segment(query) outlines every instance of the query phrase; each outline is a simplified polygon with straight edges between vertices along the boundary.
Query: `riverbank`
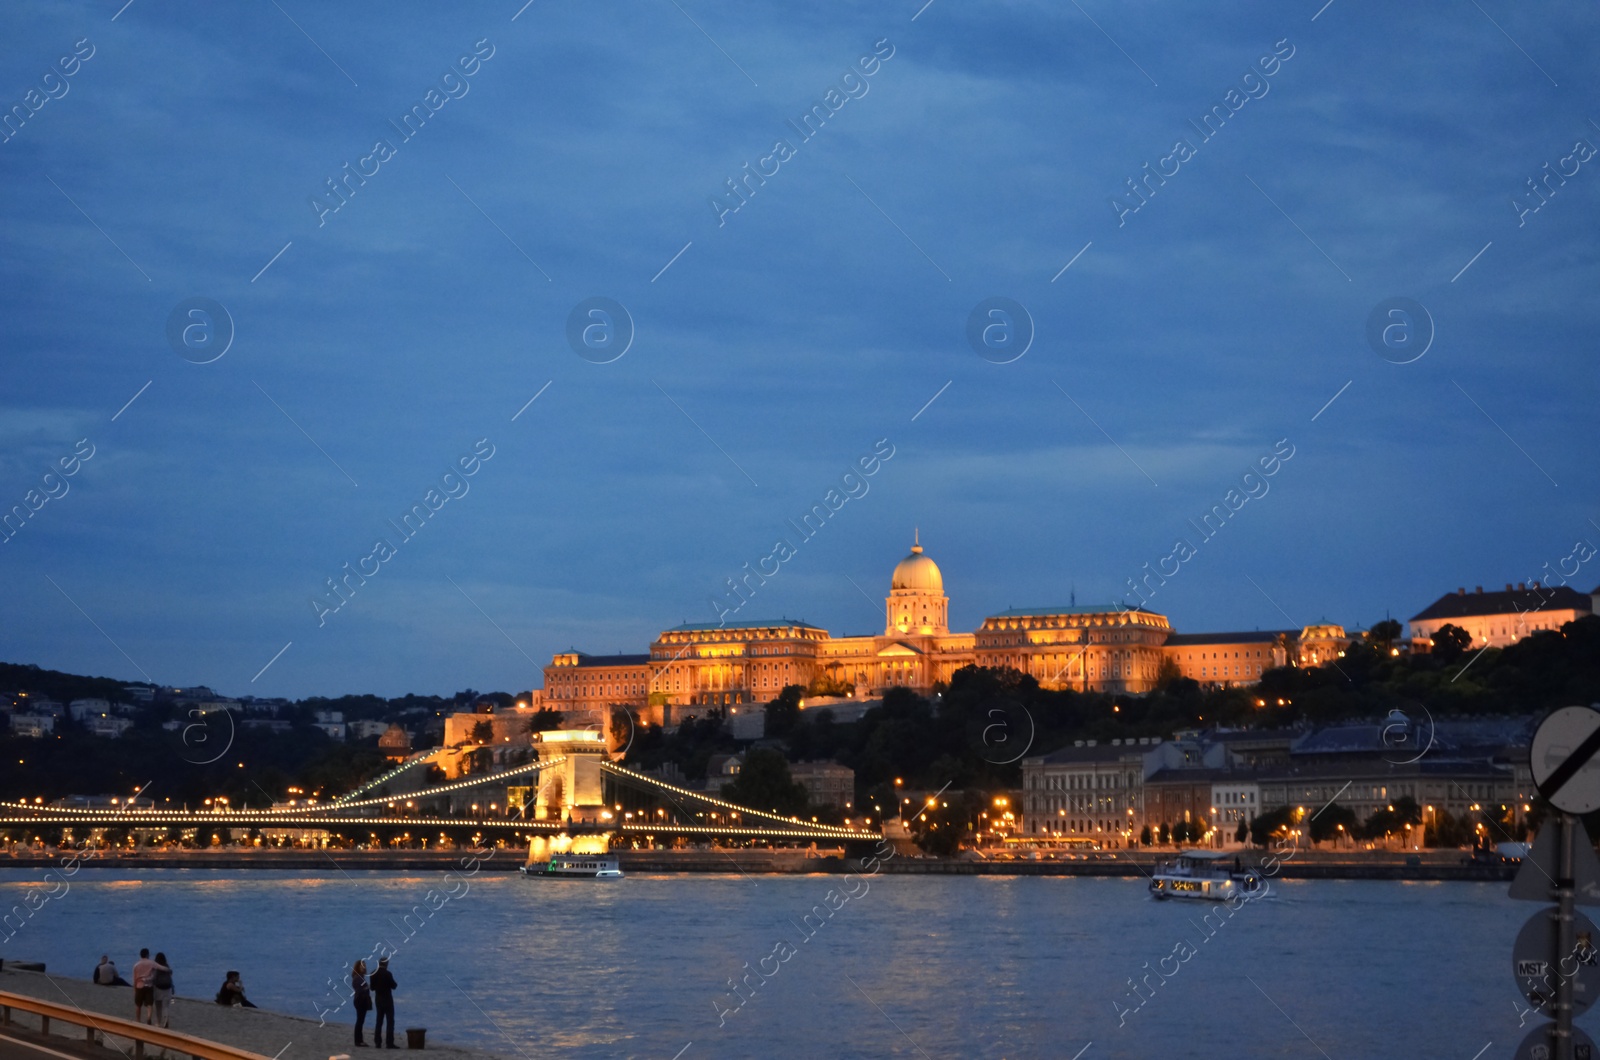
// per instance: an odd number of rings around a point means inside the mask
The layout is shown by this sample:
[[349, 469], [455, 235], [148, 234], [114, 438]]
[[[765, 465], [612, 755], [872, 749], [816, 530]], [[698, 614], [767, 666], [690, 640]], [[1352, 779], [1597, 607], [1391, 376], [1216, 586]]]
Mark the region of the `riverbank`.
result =
[[[247, 1009], [218, 1006], [209, 995], [195, 997], [180, 992], [171, 1011], [169, 1029], [281, 1060], [324, 1060], [343, 1053], [359, 1057], [367, 1051], [353, 1047], [352, 1019], [344, 1018], [320, 1026], [318, 1021], [260, 1009]], [[0, 975], [0, 991], [71, 1005], [88, 1013], [134, 1019], [132, 988], [98, 986], [84, 979], [12, 969], [13, 954], [7, 954]], [[504, 1060], [498, 1054], [437, 1043], [429, 1037], [425, 1049], [439, 1060]], [[58, 1039], [82, 1048], [83, 1030], [58, 1024], [52, 1027], [51, 1046], [56, 1047]], [[105, 1035], [106, 1057], [133, 1056], [132, 1041], [115, 1035]], [[37, 1036], [37, 1017], [14, 1011], [13, 1020]], [[405, 1031], [401, 1023], [396, 1044], [405, 1049]], [[181, 970], [174, 976], [182, 981]]]
[[[459, 867], [460, 851], [349, 851], [255, 850], [251, 851], [145, 852], [133, 856], [105, 854], [79, 862], [83, 870], [241, 870], [435, 872]], [[1515, 873], [1515, 865], [1463, 864], [1466, 854], [1459, 850], [1426, 850], [1418, 852], [1348, 852], [1307, 850], [1280, 857], [1275, 875], [1284, 879], [1340, 879], [1466, 881], [1509, 881]], [[903, 853], [881, 863], [884, 874], [953, 875], [1142, 877], [1176, 854], [1173, 850], [1109, 851], [1074, 860], [982, 857], [969, 853], [956, 858], [919, 857]], [[833, 852], [822, 854], [801, 850], [694, 850], [686, 851], [618, 851], [617, 856], [624, 871], [633, 874], [670, 873], [810, 874], [851, 872], [858, 864]], [[514, 871], [526, 859], [522, 851], [501, 849], [477, 859], [482, 870]], [[57, 868], [58, 856], [26, 855], [0, 858], [0, 868]], [[1238, 852], [1245, 866], [1255, 866], [1263, 855], [1247, 850]]]

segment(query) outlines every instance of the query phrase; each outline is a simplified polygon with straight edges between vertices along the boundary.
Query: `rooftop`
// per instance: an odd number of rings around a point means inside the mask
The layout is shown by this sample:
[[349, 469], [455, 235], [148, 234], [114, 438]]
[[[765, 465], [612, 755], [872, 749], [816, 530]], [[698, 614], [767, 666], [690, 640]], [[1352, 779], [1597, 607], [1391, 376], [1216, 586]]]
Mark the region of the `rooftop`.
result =
[[582, 652], [577, 652], [579, 667], [590, 667], [643, 665], [650, 661], [649, 653], [641, 654], [590, 655]]
[[1329, 726], [1309, 733], [1297, 741], [1291, 750], [1294, 756], [1380, 753], [1395, 758], [1410, 757], [1406, 752], [1429, 755], [1478, 753], [1481, 758], [1508, 748], [1528, 748], [1535, 725], [1533, 717], [1490, 717], [1432, 722], [1425, 713], [1417, 712], [1413, 717], [1398, 712], [1381, 722]]
[[708, 622], [703, 623], [687, 622], [670, 628], [664, 632], [731, 631], [738, 630], [795, 628], [802, 628], [822, 631], [823, 627], [814, 625], [802, 619], [779, 618], [772, 619], [714, 623]]
[[1161, 745], [1160, 738], [1154, 738], [1154, 742], [1141, 744], [1130, 738], [1117, 745], [1109, 742], [1086, 743], [1082, 746], [1068, 746], [1029, 760], [1045, 764], [1059, 764], [1116, 761], [1128, 756], [1141, 756]]
[[1131, 607], [1125, 604], [1114, 604], [1108, 603], [1103, 605], [1018, 608], [1010, 609], [988, 616], [992, 618], [1025, 617], [1046, 617], [1062, 615], [1093, 615], [1119, 613], [1154, 615], [1158, 613], [1139, 607]]
[[1463, 588], [1440, 598], [1423, 611], [1412, 617], [1411, 622], [1419, 621], [1557, 610], [1572, 610], [1588, 613], [1592, 611], [1592, 597], [1567, 587], [1541, 587], [1535, 582], [1530, 588], [1507, 586], [1505, 590], [1484, 592], [1480, 587], [1470, 594]]
[[1274, 643], [1279, 636], [1299, 637], [1299, 630], [1257, 630], [1255, 631], [1239, 632], [1174, 634], [1165, 642], [1166, 646], [1178, 646], [1233, 643]]

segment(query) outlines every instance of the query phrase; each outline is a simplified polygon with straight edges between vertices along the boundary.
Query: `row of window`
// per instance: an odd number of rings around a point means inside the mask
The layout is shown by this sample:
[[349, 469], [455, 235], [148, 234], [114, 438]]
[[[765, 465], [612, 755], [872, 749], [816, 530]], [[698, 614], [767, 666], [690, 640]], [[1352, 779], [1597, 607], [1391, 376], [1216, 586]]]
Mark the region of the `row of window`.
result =
[[[1211, 667], [1201, 667], [1198, 677], [1222, 678], [1246, 676], [1252, 676], [1251, 664], [1244, 664], [1242, 675], [1240, 665], [1234, 664], [1231, 669], [1227, 666]], [[1263, 672], [1262, 664], [1254, 664], [1253, 676], [1259, 677]]]
[[[1117, 773], [1066, 773], [1064, 774], [1047, 774], [1042, 777], [1036, 773], [1032, 778], [1034, 789], [1042, 787], [1047, 790], [1068, 790], [1117, 789], [1124, 786], [1124, 776]], [[1132, 776], [1128, 775], [1126, 786], [1133, 786]], [[1039, 783], [1042, 778], [1044, 785]]]
[[[1066, 819], [1063, 823], [1068, 831], [1087, 833], [1110, 833], [1113, 829], [1113, 822], [1106, 819]], [[1029, 830], [1033, 834], [1047, 834], [1060, 830], [1059, 826], [1052, 827], [1053, 822], [1033, 822]]]
[[1072, 794], [1063, 796], [1033, 796], [1029, 801], [1029, 812], [1048, 814], [1064, 811], [1077, 812], [1084, 812], [1094, 809], [1114, 810], [1117, 805], [1116, 800], [1108, 796], [1092, 796], [1085, 794]]

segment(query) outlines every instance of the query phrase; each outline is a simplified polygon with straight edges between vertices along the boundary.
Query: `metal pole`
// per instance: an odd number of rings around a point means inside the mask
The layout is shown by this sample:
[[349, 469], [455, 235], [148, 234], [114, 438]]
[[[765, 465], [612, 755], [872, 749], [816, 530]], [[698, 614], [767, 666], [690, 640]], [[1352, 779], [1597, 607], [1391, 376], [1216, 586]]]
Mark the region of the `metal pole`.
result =
[[1562, 812], [1560, 820], [1559, 869], [1557, 884], [1557, 916], [1556, 951], [1552, 966], [1556, 973], [1557, 985], [1555, 1011], [1556, 1023], [1554, 1032], [1556, 1060], [1572, 1060], [1572, 1011], [1573, 977], [1564, 973], [1562, 964], [1574, 951], [1575, 884], [1574, 877], [1574, 834], [1578, 821], [1572, 814]]

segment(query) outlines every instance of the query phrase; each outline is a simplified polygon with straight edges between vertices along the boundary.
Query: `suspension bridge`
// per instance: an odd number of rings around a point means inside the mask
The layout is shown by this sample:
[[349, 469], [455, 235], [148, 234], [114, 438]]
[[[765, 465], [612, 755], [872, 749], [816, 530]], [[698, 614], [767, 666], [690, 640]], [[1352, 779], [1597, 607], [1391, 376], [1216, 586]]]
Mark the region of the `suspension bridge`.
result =
[[508, 840], [581, 836], [615, 846], [644, 842], [660, 846], [678, 841], [789, 844], [873, 842], [882, 839], [881, 830], [867, 826], [835, 825], [736, 804], [706, 792], [691, 790], [610, 761], [598, 733], [563, 731], [537, 734], [536, 761], [439, 781], [426, 779], [443, 749], [422, 752], [336, 798], [317, 801], [273, 802], [262, 809], [215, 800], [208, 809], [195, 810], [137, 806], [87, 807], [0, 800], [0, 829], [40, 829], [50, 827], [78, 830], [237, 829], [323, 832], [346, 837], [431, 835]]

